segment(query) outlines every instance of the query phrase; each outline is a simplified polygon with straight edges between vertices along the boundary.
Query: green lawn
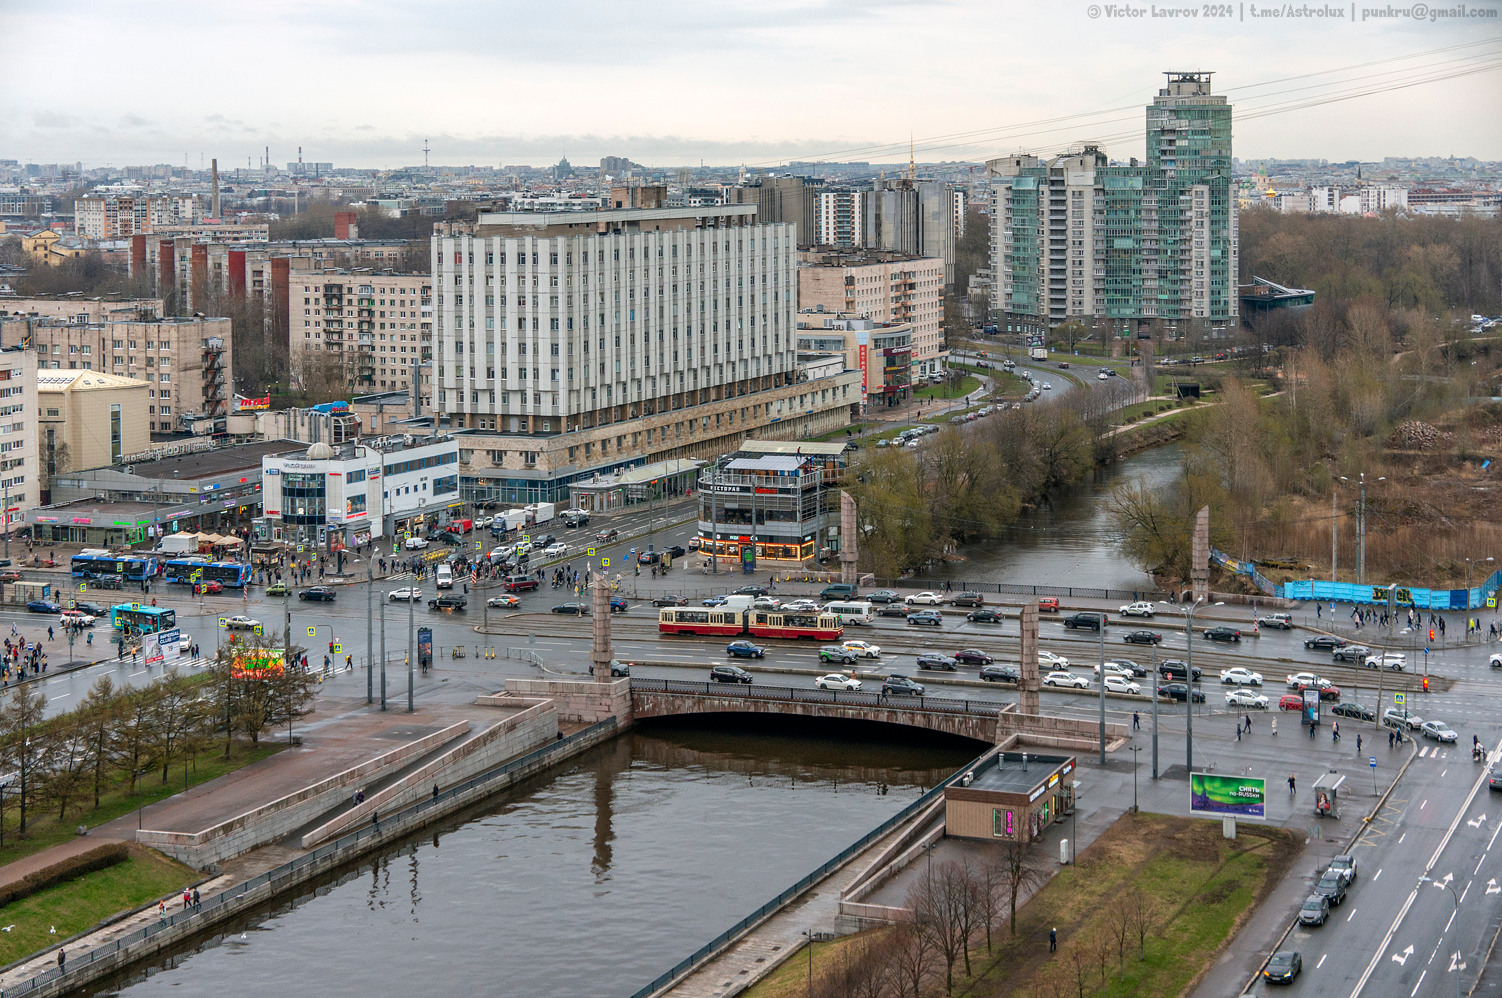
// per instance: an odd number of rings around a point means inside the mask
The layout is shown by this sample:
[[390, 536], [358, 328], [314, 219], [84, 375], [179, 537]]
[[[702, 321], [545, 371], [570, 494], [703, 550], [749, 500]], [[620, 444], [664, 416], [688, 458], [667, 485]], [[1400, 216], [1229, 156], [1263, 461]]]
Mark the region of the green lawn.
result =
[[[18, 839], [19, 813], [12, 798], [4, 809], [5, 847], [0, 852], [0, 865], [74, 838], [76, 826], [81, 824], [92, 828], [130, 813], [143, 803], [148, 806], [184, 790], [184, 778], [181, 763], [175, 762], [166, 784], [161, 783], [160, 768], [145, 775], [138, 784], [140, 795], [129, 794], [124, 787], [111, 789], [102, 795], [99, 809], [83, 814], [73, 810], [60, 822], [56, 810], [28, 811], [27, 833], [24, 839]], [[187, 782], [189, 787], [201, 784], [267, 757], [285, 747], [281, 744], [262, 742], [258, 746], [236, 742], [229, 759], [224, 759], [222, 741], [200, 754], [195, 763], [190, 761]], [[80, 802], [92, 805], [92, 795]]]
[[51, 887], [0, 909], [0, 924], [14, 928], [0, 934], [0, 965], [9, 964], [89, 928], [111, 915], [138, 907], [171, 892], [179, 892], [199, 876], [189, 868], [150, 850], [140, 849], [139, 854], [121, 863]]
[[913, 392], [913, 398], [934, 399], [958, 399], [982, 387], [979, 378], [972, 376], [967, 376], [957, 385], [933, 385]]

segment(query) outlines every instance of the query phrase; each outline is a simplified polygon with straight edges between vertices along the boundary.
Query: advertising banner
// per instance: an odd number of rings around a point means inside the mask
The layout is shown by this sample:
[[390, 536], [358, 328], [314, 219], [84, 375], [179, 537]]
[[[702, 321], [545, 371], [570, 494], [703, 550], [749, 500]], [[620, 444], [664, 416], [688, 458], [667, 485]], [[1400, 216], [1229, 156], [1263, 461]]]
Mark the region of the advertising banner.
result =
[[279, 649], [248, 649], [233, 659], [231, 670], [232, 677], [239, 679], [266, 679], [277, 678], [282, 675], [284, 667], [283, 651]]
[[1265, 818], [1266, 789], [1265, 780], [1261, 778], [1200, 773], [1192, 773], [1191, 778], [1191, 809], [1192, 813], [1245, 818]]
[[179, 629], [170, 629], [153, 636], [157, 638], [160, 661], [168, 665], [175, 663], [180, 657], [181, 636]]
[[147, 667], [163, 664], [163, 656], [160, 650], [159, 639], [162, 636], [158, 633], [150, 633], [143, 636], [142, 643], [142, 652], [144, 663]]

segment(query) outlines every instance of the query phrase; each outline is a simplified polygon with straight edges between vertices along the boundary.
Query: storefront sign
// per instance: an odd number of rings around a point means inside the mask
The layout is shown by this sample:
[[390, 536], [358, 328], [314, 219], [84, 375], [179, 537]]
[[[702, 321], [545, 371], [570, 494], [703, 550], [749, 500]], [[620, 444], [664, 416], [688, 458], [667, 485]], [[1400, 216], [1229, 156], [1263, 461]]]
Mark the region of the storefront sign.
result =
[[243, 398], [239, 399], [239, 411], [251, 411], [266, 410], [270, 408], [270, 396], [253, 399]]

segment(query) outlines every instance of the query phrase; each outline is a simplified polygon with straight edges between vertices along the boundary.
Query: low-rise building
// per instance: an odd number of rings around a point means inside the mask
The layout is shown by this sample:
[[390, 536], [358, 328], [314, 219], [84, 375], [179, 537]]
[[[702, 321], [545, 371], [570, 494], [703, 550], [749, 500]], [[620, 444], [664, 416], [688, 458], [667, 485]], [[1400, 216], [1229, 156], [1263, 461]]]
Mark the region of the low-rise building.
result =
[[827, 544], [828, 496], [823, 486], [823, 470], [811, 459], [795, 453], [730, 458], [720, 467], [707, 471], [699, 478], [699, 549], [703, 553], [729, 559], [750, 570], [763, 560], [785, 563], [798, 563], [814, 559]]
[[37, 385], [39, 468], [46, 481], [77, 468], [96, 468], [119, 463], [124, 455], [141, 453], [150, 447], [148, 383], [94, 371], [38, 370]]
[[75, 239], [67, 238], [55, 231], [47, 229], [22, 237], [22, 249], [36, 264], [44, 266], [53, 266], [85, 255], [87, 248], [83, 243]]
[[866, 405], [896, 405], [910, 395], [916, 375], [913, 366], [913, 327], [911, 323], [878, 322], [859, 314], [826, 312], [819, 306], [801, 311], [798, 318], [798, 348], [801, 355], [837, 354], [843, 357], [846, 369], [860, 372], [862, 394]]
[[949, 837], [1030, 842], [1037, 838], [1061, 815], [1068, 813], [1074, 806], [1075, 758], [1066, 756], [1004, 752], [991, 756], [960, 780], [945, 787], [945, 834]]

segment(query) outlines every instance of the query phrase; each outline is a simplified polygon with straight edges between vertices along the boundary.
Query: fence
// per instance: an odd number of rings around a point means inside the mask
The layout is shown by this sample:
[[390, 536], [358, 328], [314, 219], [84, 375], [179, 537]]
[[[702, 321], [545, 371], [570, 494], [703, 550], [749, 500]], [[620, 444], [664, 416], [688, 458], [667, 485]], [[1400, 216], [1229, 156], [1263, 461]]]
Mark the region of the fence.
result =
[[675, 680], [632, 679], [632, 693], [649, 693], [653, 692], [738, 697], [750, 700], [813, 703], [847, 706], [893, 707], [938, 713], [998, 716], [1002, 713], [1002, 703], [993, 700], [979, 701], [951, 698], [872, 693]]
[[1037, 597], [1048, 596], [1063, 598], [1121, 600], [1133, 601], [1144, 600], [1166, 600], [1169, 594], [1149, 588], [1131, 591], [1102, 588], [1055, 586], [1040, 585], [1036, 586], [972, 581], [909, 579], [876, 579], [873, 584], [879, 587], [942, 591], [947, 581], [954, 591], [968, 591]]
[[[1393, 593], [1395, 606], [1434, 610], [1456, 610], [1494, 608], [1497, 590], [1502, 584], [1502, 569], [1492, 573], [1477, 589], [1434, 589], [1398, 586]], [[1284, 583], [1278, 594], [1288, 599], [1385, 606], [1389, 602], [1388, 587], [1317, 580]]]
[[1234, 559], [1211, 546], [1210, 557], [1212, 562], [1231, 572], [1251, 578], [1261, 591], [1268, 596], [1280, 596], [1279, 588], [1259, 572], [1253, 562]]
[[[571, 755], [570, 749], [582, 742], [585, 748], [613, 732], [618, 723], [612, 717], [563, 738], [392, 814], [383, 827], [373, 823], [262, 874], [203, 899], [199, 905], [167, 915], [112, 942], [68, 958], [65, 968], [50, 969], [2, 993], [8, 998], [58, 986], [56, 991], [71, 990], [145, 955], [126, 952], [164, 933], [170, 933], [162, 946], [271, 898], [275, 893], [360, 856], [378, 846], [472, 802], [471, 798], [483, 797], [486, 784], [506, 782], [515, 774], [524, 776], [549, 764], [550, 757]], [[101, 961], [109, 961], [107, 969], [91, 975], [79, 973]]]
[[878, 840], [941, 797], [945, 788], [978, 764], [984, 754], [947, 778], [818, 867], [759, 907], [634, 994], [630, 998], [647, 998], [681, 978], [726, 948], [730, 943], [823, 879], [873, 842]]

